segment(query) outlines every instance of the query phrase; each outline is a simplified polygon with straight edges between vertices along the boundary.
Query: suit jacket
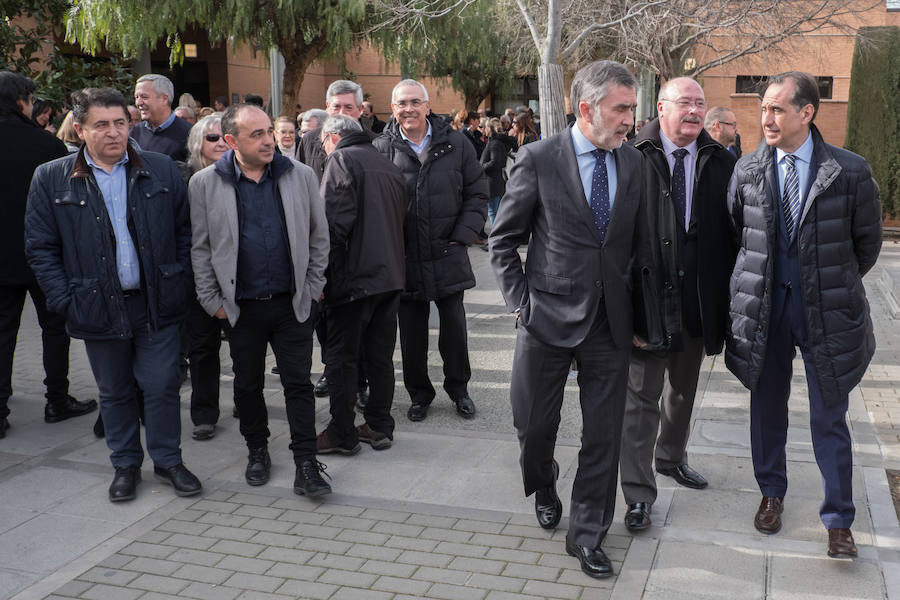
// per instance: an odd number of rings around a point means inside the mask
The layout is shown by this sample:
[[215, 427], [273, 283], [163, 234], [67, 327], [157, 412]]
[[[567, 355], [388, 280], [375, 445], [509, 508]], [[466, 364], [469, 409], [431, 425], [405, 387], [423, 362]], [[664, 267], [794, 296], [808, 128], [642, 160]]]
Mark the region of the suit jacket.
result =
[[[223, 307], [233, 327], [241, 314], [236, 298], [239, 229], [236, 188], [234, 184], [233, 151], [229, 150], [218, 162], [196, 173], [189, 182], [192, 234], [191, 258], [198, 301], [208, 314], [214, 315], [219, 307]], [[288, 239], [295, 287], [292, 302], [295, 315], [299, 322], [307, 321], [312, 303], [320, 298], [325, 284], [324, 274], [329, 254], [329, 232], [318, 181], [311, 169], [277, 153], [272, 164], [273, 176], [276, 180], [276, 192], [281, 200]]]
[[[584, 340], [594, 323], [600, 307], [605, 306], [613, 339], [619, 348], [631, 348], [633, 334], [632, 267], [637, 255], [642, 265], [647, 254], [646, 222], [641, 173], [642, 153], [625, 144], [612, 152], [616, 163], [618, 185], [607, 234], [602, 242], [583, 189], [569, 129], [554, 137], [521, 147], [490, 235], [491, 262], [509, 311], [520, 309], [520, 325], [546, 344], [572, 348]], [[529, 244], [524, 271], [517, 247]]]

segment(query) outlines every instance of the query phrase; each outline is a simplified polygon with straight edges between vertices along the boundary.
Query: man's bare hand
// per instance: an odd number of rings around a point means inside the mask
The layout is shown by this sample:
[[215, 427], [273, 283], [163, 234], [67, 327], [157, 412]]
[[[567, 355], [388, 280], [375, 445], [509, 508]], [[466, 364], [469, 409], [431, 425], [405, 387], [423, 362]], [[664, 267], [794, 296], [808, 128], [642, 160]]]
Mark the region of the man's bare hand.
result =
[[223, 319], [221, 320], [227, 319], [227, 315], [224, 309], [224, 307], [220, 307], [216, 312], [214, 316], [219, 319]]
[[643, 340], [643, 339], [636, 335], [634, 335], [633, 338], [633, 345], [636, 347], [640, 348], [644, 348], [648, 345], [646, 341]]

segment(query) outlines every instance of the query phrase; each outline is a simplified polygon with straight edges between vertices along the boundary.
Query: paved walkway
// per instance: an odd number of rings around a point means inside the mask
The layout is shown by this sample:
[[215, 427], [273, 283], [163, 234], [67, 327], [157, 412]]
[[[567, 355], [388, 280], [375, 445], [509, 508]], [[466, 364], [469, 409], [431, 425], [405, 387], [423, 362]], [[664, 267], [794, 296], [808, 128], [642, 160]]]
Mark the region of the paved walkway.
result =
[[[880, 347], [863, 384], [851, 395], [850, 418], [855, 448], [854, 494], [858, 512], [854, 530], [861, 554], [856, 561], [825, 558], [826, 535], [816, 515], [823, 492], [811, 449], [802, 367], [797, 363], [788, 452], [790, 485], [781, 533], [762, 536], [751, 525], [759, 498], [749, 457], [748, 394], [716, 358], [704, 364], [690, 448], [692, 464], [712, 482], [706, 491], [688, 490], [660, 477], [660, 496], [653, 508], [653, 527], [634, 537], [624, 529], [622, 498], [606, 546], [618, 576], [599, 582], [584, 576], [563, 548], [566, 518], [557, 532], [547, 533], [535, 524], [531, 503], [522, 497], [517, 447], [507, 400], [514, 331], [489, 272], [486, 252], [470, 250], [480, 285], [467, 294], [473, 381], [470, 391], [480, 411], [473, 421], [461, 421], [441, 391], [426, 422], [414, 424], [404, 418], [409, 396], [398, 385], [395, 410], [398, 426], [394, 447], [381, 453], [365, 448], [356, 457], [325, 457], [335, 493], [319, 503], [294, 495], [286, 422], [276, 376], [267, 376], [274, 467], [270, 483], [258, 489], [244, 484], [245, 448], [231, 416], [230, 363], [223, 368], [223, 413], [216, 438], [204, 443], [189, 439], [188, 387], [182, 392], [185, 463], [205, 481], [203, 497], [175, 498], [170, 488], [154, 481], [148, 460], [135, 502], [111, 505], [105, 497], [111, 474], [105, 444], [91, 435], [92, 416], [52, 425], [43, 424], [39, 332], [31, 308], [26, 313], [18, 347], [9, 436], [0, 442], [0, 599], [264, 599], [311, 598], [360, 600], [429, 598], [490, 600], [544, 598], [593, 599], [900, 599], [900, 532], [888, 489], [884, 468], [900, 468], [900, 332], [888, 293], [900, 279], [900, 245], [888, 242], [876, 269], [866, 279]], [[568, 511], [581, 425], [575, 381], [568, 385], [557, 455], [561, 468], [560, 492]], [[71, 349], [72, 393], [80, 398], [97, 397], [81, 343]], [[317, 402], [319, 428], [327, 421], [327, 401]], [[430, 358], [433, 378], [441, 380], [436, 349]]]

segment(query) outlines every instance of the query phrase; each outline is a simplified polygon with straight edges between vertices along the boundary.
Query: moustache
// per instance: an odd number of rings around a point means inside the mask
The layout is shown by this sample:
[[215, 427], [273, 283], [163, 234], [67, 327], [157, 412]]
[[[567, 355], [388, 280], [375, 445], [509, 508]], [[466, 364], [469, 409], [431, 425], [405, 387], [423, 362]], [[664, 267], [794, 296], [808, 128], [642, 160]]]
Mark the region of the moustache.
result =
[[691, 123], [698, 124], [700, 123], [700, 119], [698, 117], [691, 115], [689, 115], [682, 118], [681, 122], [684, 123]]

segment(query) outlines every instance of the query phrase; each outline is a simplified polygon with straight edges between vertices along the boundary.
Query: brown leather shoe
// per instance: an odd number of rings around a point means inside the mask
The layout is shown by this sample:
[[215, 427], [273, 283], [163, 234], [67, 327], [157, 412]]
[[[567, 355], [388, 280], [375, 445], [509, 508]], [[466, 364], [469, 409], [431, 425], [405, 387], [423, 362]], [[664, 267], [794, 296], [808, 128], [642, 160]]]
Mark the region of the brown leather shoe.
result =
[[764, 496], [756, 513], [754, 520], [754, 525], [757, 530], [766, 534], [775, 534], [781, 529], [782, 525], [781, 515], [783, 511], [783, 498], [775, 497], [766, 497]]
[[828, 551], [827, 553], [829, 557], [837, 557], [852, 558], [857, 557], [858, 552], [851, 532], [849, 528], [833, 528], [828, 530]]

